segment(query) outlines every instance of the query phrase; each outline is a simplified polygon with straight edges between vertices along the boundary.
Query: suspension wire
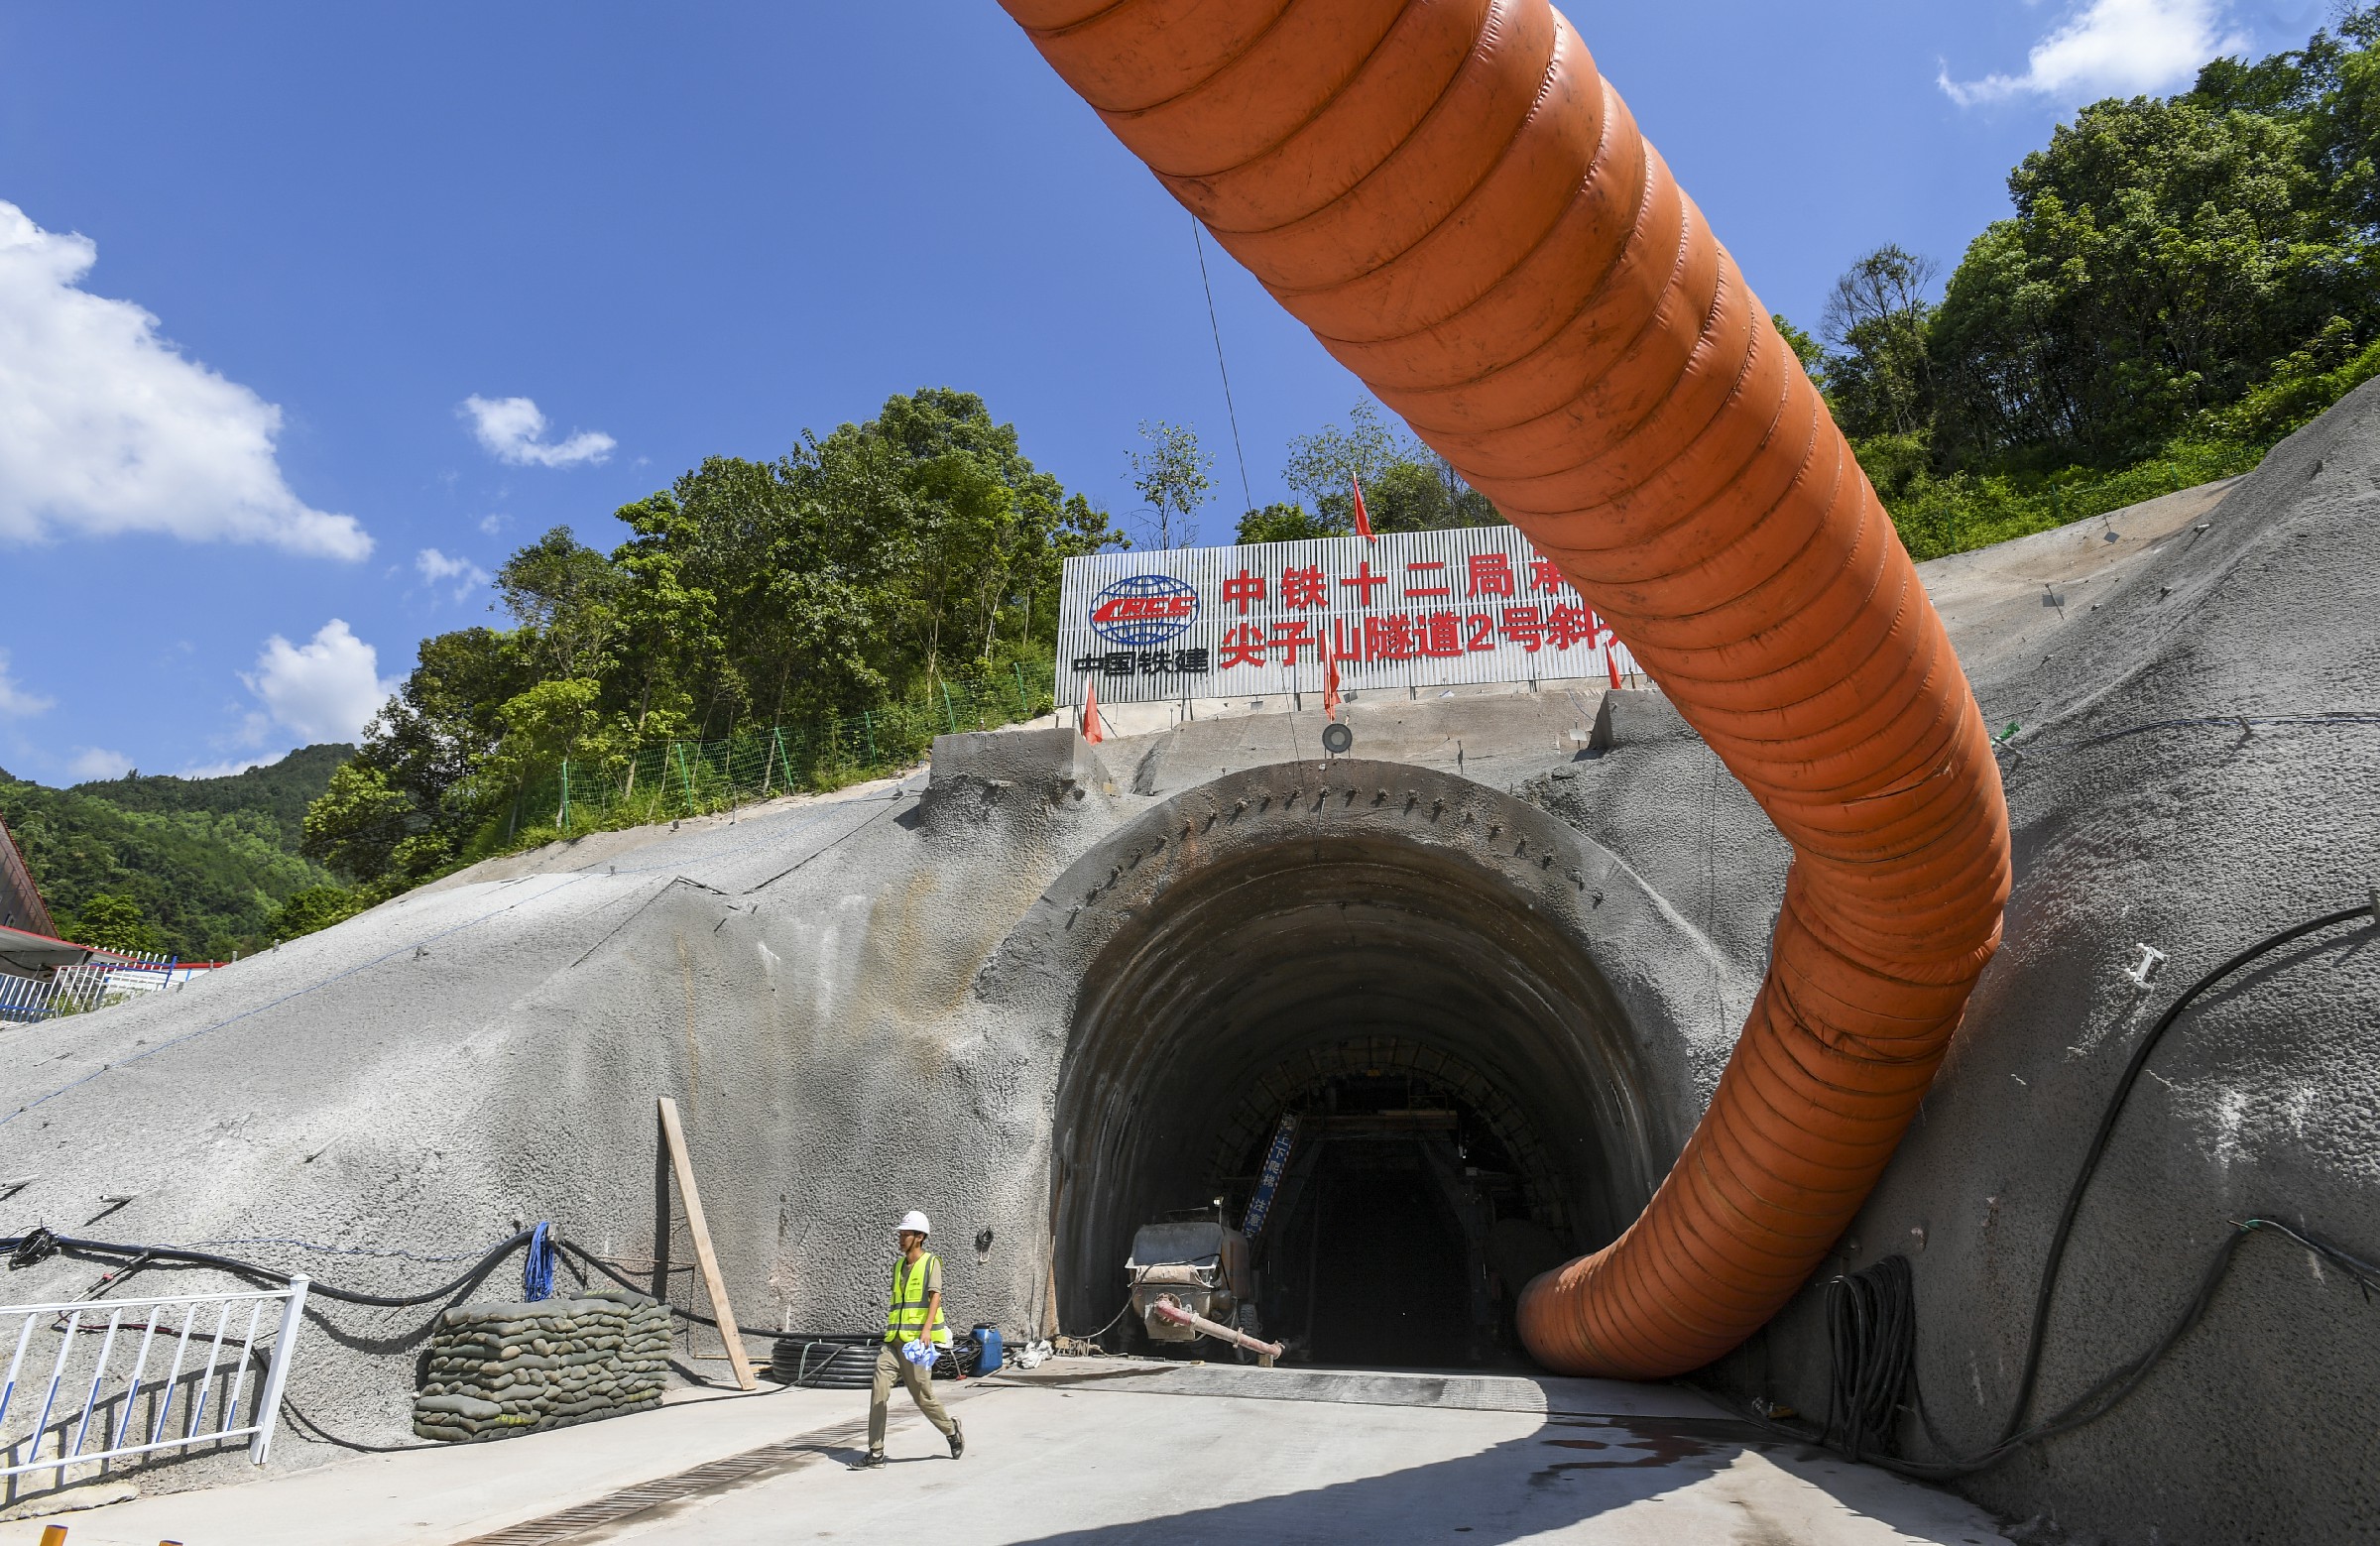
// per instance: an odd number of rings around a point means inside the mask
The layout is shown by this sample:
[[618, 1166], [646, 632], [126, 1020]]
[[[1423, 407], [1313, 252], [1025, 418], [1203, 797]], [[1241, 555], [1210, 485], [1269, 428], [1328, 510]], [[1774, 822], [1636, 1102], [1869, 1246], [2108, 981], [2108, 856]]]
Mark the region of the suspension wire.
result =
[[1203, 233], [1198, 219], [1194, 214], [1191, 218], [1195, 245], [1213, 334], [1240, 473], [1242, 477], [1247, 508], [1252, 511], [1254, 506], [1244, 454], [1220, 332], [1219, 324], [1203, 247]]

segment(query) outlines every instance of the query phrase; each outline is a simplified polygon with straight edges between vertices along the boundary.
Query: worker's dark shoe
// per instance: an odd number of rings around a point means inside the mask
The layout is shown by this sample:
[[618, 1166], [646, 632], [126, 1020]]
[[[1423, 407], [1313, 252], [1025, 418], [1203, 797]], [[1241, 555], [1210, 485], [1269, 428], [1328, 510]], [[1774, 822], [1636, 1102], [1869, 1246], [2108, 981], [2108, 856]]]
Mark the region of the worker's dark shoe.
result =
[[887, 1458], [883, 1451], [872, 1451], [862, 1459], [851, 1463], [847, 1469], [858, 1471], [881, 1469], [887, 1466]]
[[958, 1420], [954, 1417], [952, 1430], [947, 1437], [952, 1458], [955, 1460], [963, 1457], [965, 1446], [963, 1432]]

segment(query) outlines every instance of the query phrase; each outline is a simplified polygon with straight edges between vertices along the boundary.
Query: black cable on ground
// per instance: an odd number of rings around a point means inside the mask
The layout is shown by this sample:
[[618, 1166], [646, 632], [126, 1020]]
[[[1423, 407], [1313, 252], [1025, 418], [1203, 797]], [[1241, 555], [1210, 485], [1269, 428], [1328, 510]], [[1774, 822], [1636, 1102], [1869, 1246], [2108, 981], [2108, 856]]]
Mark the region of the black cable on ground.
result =
[[282, 1414], [303, 1438], [362, 1454], [391, 1454], [458, 1447], [451, 1441], [424, 1441], [392, 1445], [375, 1445], [343, 1437], [332, 1432], [306, 1414], [285, 1395], [281, 1405]]
[[[2074, 1401], [2036, 1426], [2011, 1434], [1976, 1455], [1941, 1461], [1902, 1460], [1877, 1452], [1853, 1454], [1834, 1441], [1832, 1426], [1824, 1434], [1813, 1434], [1756, 1414], [1753, 1421], [1800, 1442], [1815, 1442], [1886, 1470], [1918, 1480], [1952, 1481], [1993, 1469], [2019, 1450], [2076, 1430], [2106, 1415], [2137, 1389], [2155, 1368], [2203, 1318], [2238, 1249], [2253, 1236], [2268, 1230], [2287, 1237], [2340, 1269], [2370, 1299], [2380, 1291], [2380, 1266], [2360, 1259], [2321, 1238], [2270, 1219], [2252, 1218], [2238, 1222], [2209, 1258], [2194, 1297], [2163, 1336], [2142, 1353], [2105, 1375]], [[1920, 1393], [1916, 1404], [1930, 1434], [1933, 1430]]]
[[[2002, 1441], [2017, 1435], [2032, 1402], [2044, 1351], [2048, 1322], [2063, 1260], [2082, 1203], [2131, 1093], [2153, 1052], [2185, 1011], [2203, 995], [2242, 968], [2274, 950], [2309, 935], [2354, 920], [2380, 921], [2380, 910], [2369, 900], [2362, 905], [2340, 909], [2276, 932], [2239, 953], [2200, 979], [2172, 1005], [2137, 1045], [2113, 1091], [2065, 1203], [2047, 1252], [2036, 1299], [2022, 1370]], [[2236, 1249], [2237, 1238], [2228, 1245]]]
[[[52, 1235], [41, 1229], [24, 1236], [0, 1239], [0, 1248], [16, 1255], [31, 1248], [53, 1247], [60, 1251], [100, 1257], [116, 1256], [154, 1266], [206, 1266], [287, 1285], [295, 1274], [238, 1258], [169, 1246], [134, 1246]], [[531, 1228], [496, 1246], [462, 1274], [437, 1288], [411, 1295], [382, 1295], [357, 1292], [309, 1280], [308, 1296], [375, 1308], [406, 1308], [430, 1303], [477, 1285], [507, 1254], [530, 1244], [536, 1231]]]

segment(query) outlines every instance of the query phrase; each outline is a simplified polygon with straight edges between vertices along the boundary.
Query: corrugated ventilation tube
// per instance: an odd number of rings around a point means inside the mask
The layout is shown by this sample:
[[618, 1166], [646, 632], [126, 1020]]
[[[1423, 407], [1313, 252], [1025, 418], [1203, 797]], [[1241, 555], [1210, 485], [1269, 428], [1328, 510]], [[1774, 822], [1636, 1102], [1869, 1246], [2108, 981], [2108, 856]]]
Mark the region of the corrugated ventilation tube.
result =
[[1521, 1299], [1520, 1327], [1532, 1355], [1556, 1370], [1651, 1379], [1703, 1367], [1760, 1328], [1807, 1279], [1865, 1198], [1927, 1089], [1975, 980], [1996, 946], [2010, 878], [2006, 810], [1987, 735], [1959, 663], [1897, 534], [1798, 361], [1570, 26], [1545, 0], [1002, 0], [1047, 59], [1241, 264], [1568, 574], [1774, 821], [1796, 852], [1765, 980], [1709, 1110], [1642, 1216], [1607, 1248], [1537, 1278]]

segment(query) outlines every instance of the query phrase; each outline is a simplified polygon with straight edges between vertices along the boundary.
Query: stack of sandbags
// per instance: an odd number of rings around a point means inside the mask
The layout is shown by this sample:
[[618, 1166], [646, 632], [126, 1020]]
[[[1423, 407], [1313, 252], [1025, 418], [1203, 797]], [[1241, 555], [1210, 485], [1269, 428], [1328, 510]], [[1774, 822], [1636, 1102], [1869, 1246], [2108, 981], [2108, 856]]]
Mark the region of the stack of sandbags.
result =
[[667, 1308], [645, 1296], [621, 1290], [528, 1303], [459, 1306], [445, 1311], [429, 1345], [425, 1381], [415, 1402], [415, 1432], [425, 1439], [468, 1441], [562, 1426], [657, 1405], [665, 1371], [670, 1333]]

